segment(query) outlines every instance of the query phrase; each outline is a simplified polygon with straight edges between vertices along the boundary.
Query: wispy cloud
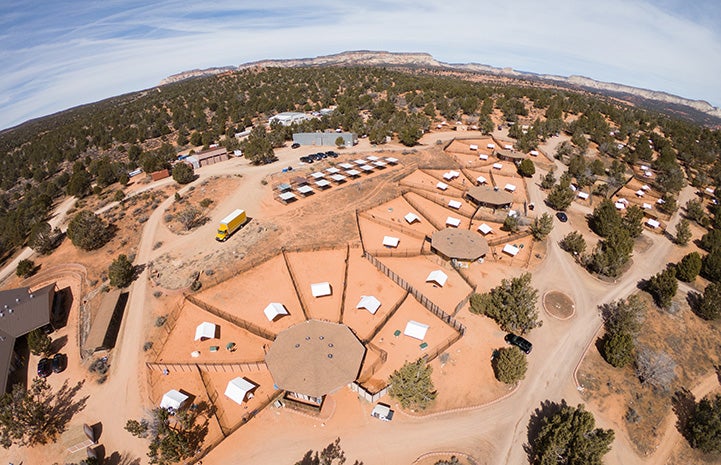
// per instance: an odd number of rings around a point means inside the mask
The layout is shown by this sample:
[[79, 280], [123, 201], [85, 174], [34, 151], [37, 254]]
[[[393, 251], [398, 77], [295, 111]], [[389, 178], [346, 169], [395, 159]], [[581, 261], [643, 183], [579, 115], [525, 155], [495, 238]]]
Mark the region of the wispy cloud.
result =
[[7, 127], [34, 117], [130, 91], [151, 87], [168, 75], [187, 69], [236, 64], [266, 58], [304, 57], [357, 49], [429, 52], [442, 61], [483, 63], [542, 73], [567, 75], [575, 74], [678, 94], [721, 104], [721, 90], [716, 81], [721, 72], [721, 22], [708, 20], [721, 17], [721, 5], [712, 0], [702, 0], [685, 9], [679, 0], [639, 1], [609, 0], [602, 2], [568, 0], [499, 2], [462, 0], [452, 2], [372, 0], [358, 4], [347, 1], [313, 0], [300, 4], [280, 0], [250, 1], [187, 2], [172, 0], [153, 2], [108, 0], [101, 2], [64, 1], [32, 3], [11, 0], [0, 5], [0, 64], [4, 71], [0, 79], [0, 127]]

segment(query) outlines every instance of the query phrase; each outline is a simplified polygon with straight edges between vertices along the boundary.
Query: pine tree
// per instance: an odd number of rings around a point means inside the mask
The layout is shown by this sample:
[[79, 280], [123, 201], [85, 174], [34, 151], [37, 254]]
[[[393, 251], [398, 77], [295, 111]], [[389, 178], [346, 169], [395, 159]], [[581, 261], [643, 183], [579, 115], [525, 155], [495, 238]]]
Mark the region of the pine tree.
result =
[[419, 409], [424, 410], [437, 396], [431, 377], [432, 369], [422, 358], [414, 362], [407, 362], [399, 369], [394, 371], [389, 378], [389, 394], [400, 402], [403, 408]]

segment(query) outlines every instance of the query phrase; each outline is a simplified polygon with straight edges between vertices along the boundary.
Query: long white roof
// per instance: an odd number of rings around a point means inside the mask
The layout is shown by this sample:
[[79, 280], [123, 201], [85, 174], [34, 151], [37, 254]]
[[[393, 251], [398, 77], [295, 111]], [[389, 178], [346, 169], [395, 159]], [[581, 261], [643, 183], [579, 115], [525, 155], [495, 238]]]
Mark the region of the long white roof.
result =
[[409, 320], [404, 330], [404, 334], [410, 337], [423, 341], [429, 328], [429, 325], [423, 324], [413, 320]]
[[381, 306], [381, 302], [374, 296], [361, 296], [360, 300], [356, 307], [358, 309], [364, 308], [364, 309], [368, 310], [371, 314], [375, 314], [380, 306]]
[[442, 270], [434, 270], [426, 277], [426, 282], [434, 282], [443, 287], [447, 281], [448, 277]]

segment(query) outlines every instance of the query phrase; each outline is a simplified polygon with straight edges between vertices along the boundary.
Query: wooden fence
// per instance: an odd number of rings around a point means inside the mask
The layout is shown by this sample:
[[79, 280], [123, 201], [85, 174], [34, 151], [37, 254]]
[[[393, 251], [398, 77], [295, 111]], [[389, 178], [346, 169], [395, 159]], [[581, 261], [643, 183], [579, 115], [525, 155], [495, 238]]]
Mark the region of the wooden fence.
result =
[[366, 252], [363, 256], [367, 259], [382, 272], [398, 285], [411, 294], [418, 302], [435, 315], [462, 335], [465, 333], [465, 326], [456, 320], [450, 315], [445, 312], [437, 305], [431, 301], [423, 294], [412, 286], [406, 281], [373, 256]]
[[170, 373], [187, 372], [192, 372], [197, 369], [203, 372], [223, 373], [248, 372], [256, 372], [266, 370], [267, 367], [264, 361], [247, 361], [245, 362], [236, 362], [200, 363], [176, 362], [146, 362], [146, 366], [149, 370], [154, 371], [165, 372], [166, 370]]
[[193, 295], [186, 296], [187, 300], [208, 312], [233, 324], [255, 335], [270, 341], [274, 341], [276, 334], [248, 321], [224, 311], [199, 299]]
[[371, 403], [373, 403], [377, 401], [385, 395], [386, 395], [391, 385], [388, 385], [376, 393], [372, 393], [364, 388], [363, 386], [356, 382], [349, 383], [349, 388], [353, 391], [357, 393], [359, 398], [361, 398]]

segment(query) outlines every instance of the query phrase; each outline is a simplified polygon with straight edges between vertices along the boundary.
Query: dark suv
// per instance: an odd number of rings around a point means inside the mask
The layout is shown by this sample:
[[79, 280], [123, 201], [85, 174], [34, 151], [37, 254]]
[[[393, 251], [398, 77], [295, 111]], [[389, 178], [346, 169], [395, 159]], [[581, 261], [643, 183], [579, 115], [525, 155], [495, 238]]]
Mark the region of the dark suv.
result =
[[50, 359], [43, 357], [38, 361], [37, 370], [37, 375], [41, 378], [45, 378], [51, 374], [52, 370], [52, 363]]
[[516, 335], [512, 333], [508, 333], [504, 338], [507, 343], [517, 346], [520, 349], [525, 353], [528, 354], [532, 351], [532, 343], [524, 338], [520, 336]]
[[59, 353], [52, 358], [52, 371], [55, 373], [60, 373], [66, 369], [67, 365], [67, 355]]

